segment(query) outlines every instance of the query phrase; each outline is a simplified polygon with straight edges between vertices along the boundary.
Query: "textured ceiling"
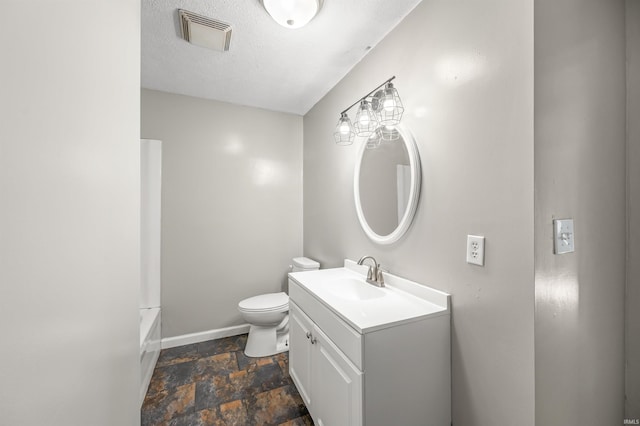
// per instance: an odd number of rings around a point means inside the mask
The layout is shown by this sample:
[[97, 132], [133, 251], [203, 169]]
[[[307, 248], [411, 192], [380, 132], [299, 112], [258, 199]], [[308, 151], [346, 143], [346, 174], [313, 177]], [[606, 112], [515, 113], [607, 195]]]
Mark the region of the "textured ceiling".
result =
[[[141, 85], [146, 88], [303, 115], [347, 74], [349, 70], [363, 58], [369, 49], [382, 40], [421, 0], [326, 0], [318, 15], [305, 27], [294, 30], [281, 27], [267, 14], [259, 0], [142, 0], [142, 42]], [[189, 44], [181, 38], [177, 9], [183, 9], [231, 24], [233, 28], [229, 52], [218, 52]]]

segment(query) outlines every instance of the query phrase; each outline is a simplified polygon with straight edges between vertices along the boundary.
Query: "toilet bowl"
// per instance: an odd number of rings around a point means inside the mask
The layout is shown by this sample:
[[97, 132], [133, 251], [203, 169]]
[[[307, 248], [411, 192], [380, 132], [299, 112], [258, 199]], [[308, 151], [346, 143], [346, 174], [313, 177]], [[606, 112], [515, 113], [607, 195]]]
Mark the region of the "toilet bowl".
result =
[[[261, 357], [271, 355], [288, 350], [288, 321], [289, 299], [288, 295], [283, 292], [278, 293], [270, 293], [256, 296], [243, 300], [238, 304], [238, 308], [244, 318], [250, 325], [249, 335], [245, 349], [245, 354], [250, 357]], [[283, 334], [287, 334], [286, 338]]]
[[[250, 329], [244, 353], [250, 357], [264, 357], [287, 351], [289, 347], [289, 329], [288, 324], [289, 296], [282, 291], [277, 293], [269, 293], [251, 297], [239, 302], [238, 309], [246, 322], [250, 324]], [[307, 258], [301, 257], [293, 259], [292, 272], [315, 270], [319, 269], [319, 263]]]

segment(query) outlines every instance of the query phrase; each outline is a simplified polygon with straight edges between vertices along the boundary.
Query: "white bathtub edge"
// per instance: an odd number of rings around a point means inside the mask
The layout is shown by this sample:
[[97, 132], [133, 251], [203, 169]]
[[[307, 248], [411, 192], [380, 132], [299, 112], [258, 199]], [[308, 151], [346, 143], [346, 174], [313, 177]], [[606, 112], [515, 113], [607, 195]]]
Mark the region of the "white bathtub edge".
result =
[[143, 348], [144, 344], [149, 340], [149, 336], [155, 324], [157, 318], [160, 314], [160, 308], [140, 308], [140, 312], [142, 319], [140, 323], [140, 347]]
[[144, 401], [151, 379], [157, 361], [160, 353], [161, 323], [161, 312], [159, 308], [145, 308], [140, 310], [141, 317], [140, 328], [140, 336], [141, 340], [140, 351], [140, 367], [141, 371], [140, 394], [139, 401], [141, 406]]
[[242, 324], [244, 325], [233, 326], [224, 328], [216, 329], [182, 335], [165, 338], [161, 338], [161, 348], [166, 349], [189, 344], [197, 343], [209, 340], [223, 338], [248, 333], [250, 326], [249, 324]]

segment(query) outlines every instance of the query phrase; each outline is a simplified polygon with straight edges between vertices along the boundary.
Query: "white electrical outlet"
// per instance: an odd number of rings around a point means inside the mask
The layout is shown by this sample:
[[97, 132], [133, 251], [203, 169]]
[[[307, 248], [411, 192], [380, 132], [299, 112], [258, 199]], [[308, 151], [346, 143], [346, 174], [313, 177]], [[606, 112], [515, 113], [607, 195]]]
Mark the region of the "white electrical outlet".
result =
[[484, 243], [485, 239], [484, 236], [467, 235], [467, 254], [466, 259], [467, 263], [483, 266], [484, 264]]

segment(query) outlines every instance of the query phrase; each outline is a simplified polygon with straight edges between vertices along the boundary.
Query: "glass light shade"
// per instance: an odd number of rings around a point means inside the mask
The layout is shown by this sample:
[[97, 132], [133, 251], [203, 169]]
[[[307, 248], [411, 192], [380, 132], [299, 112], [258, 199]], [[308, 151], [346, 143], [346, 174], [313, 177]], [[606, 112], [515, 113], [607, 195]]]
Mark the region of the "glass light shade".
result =
[[400, 134], [398, 130], [393, 126], [388, 126], [384, 125], [379, 127], [382, 142], [389, 142], [397, 140], [400, 138]]
[[381, 132], [380, 128], [378, 128], [367, 138], [366, 143], [366, 149], [374, 149], [380, 146], [381, 140]]
[[377, 100], [377, 105], [376, 112], [379, 118], [380, 124], [387, 126], [394, 126], [400, 123], [404, 108], [401, 100], [399, 96], [398, 91], [394, 88], [393, 84], [389, 82], [384, 89], [377, 93], [376, 92]]
[[276, 22], [286, 28], [294, 29], [302, 27], [309, 23], [316, 15], [322, 6], [322, 0], [261, 0], [265, 9]]
[[370, 103], [363, 99], [356, 114], [354, 125], [355, 131], [357, 136], [369, 136], [379, 127], [379, 123], [376, 115], [373, 111]]
[[355, 133], [351, 121], [347, 115], [343, 113], [340, 118], [334, 132], [334, 139], [336, 144], [341, 145], [351, 145], [355, 138]]

